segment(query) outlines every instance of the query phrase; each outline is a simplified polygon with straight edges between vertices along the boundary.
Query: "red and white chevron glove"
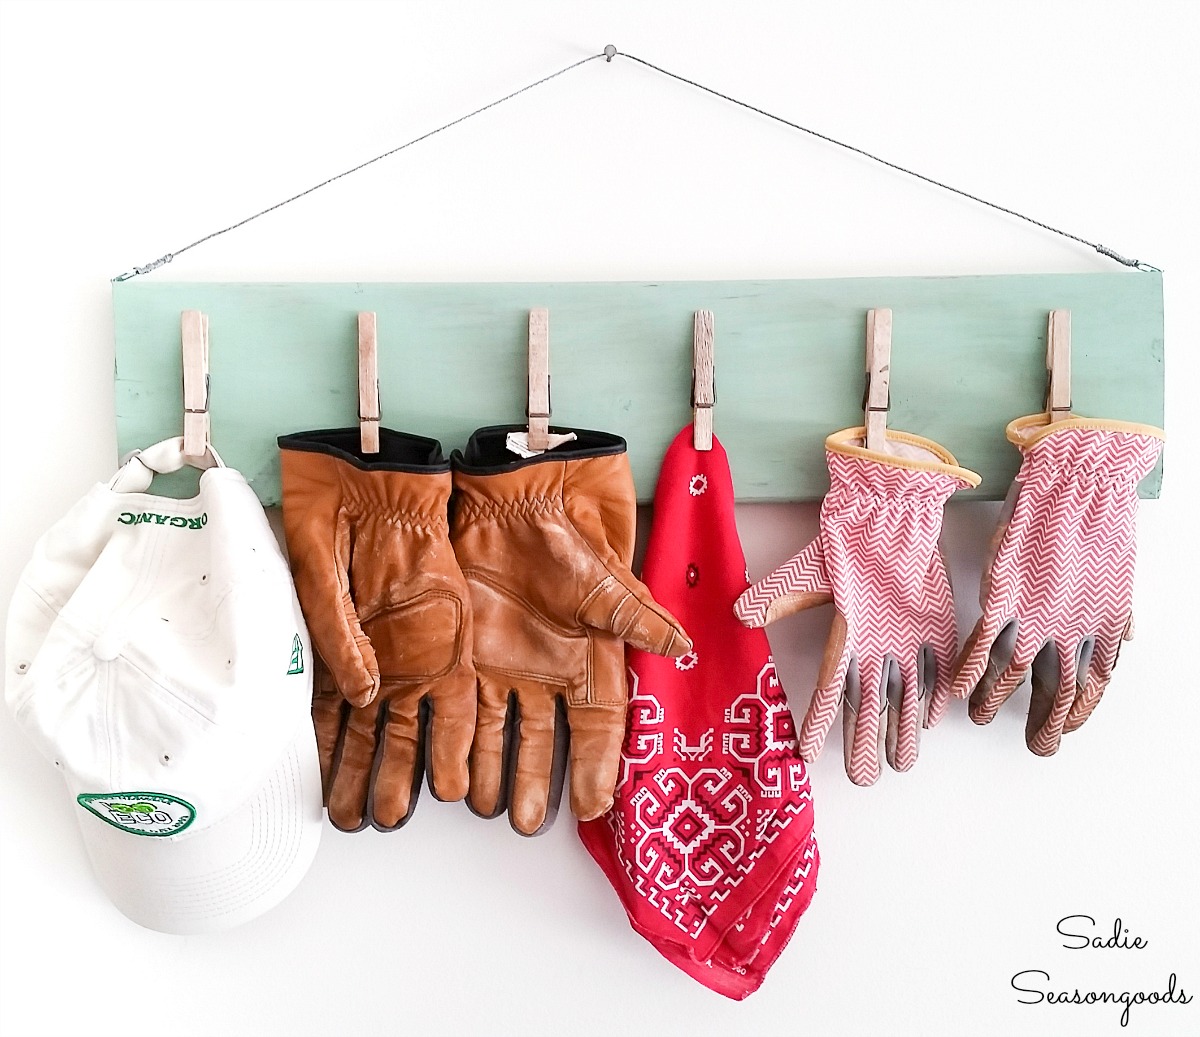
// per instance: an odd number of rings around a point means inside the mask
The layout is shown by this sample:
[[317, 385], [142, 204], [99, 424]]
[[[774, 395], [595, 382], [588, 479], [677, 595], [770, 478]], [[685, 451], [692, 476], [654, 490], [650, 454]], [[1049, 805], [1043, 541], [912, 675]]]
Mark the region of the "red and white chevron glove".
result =
[[951, 588], [938, 545], [945, 502], [957, 489], [979, 485], [979, 475], [958, 466], [955, 458], [941, 446], [922, 437], [888, 430], [886, 454], [863, 447], [864, 428], [852, 428], [831, 435], [825, 443], [831, 487], [821, 507], [819, 535], [804, 550], [743, 593], [734, 606], [735, 613], [746, 626], [759, 627], [786, 615], [833, 601], [836, 610], [817, 687], [801, 729], [799, 751], [808, 762], [817, 757], [844, 699], [845, 770], [855, 784], [872, 785], [880, 774], [880, 742], [893, 769], [904, 771], [915, 763], [928, 694], [948, 685], [958, 643]]
[[987, 724], [1032, 668], [1032, 695], [1026, 727], [1027, 747], [1043, 757], [1056, 753], [1063, 733], [1075, 730], [1090, 716], [1110, 679], [1122, 639], [1130, 637], [1138, 482], [1156, 465], [1165, 434], [1153, 426], [1073, 417], [1048, 424], [1045, 413], [1016, 419], [1006, 428], [1006, 435], [1023, 453], [1023, 461], [1008, 497], [981, 588], [982, 615], [961, 654], [951, 689], [936, 695], [929, 714], [931, 725], [942, 717], [950, 696], [970, 698], [970, 716], [978, 724]]

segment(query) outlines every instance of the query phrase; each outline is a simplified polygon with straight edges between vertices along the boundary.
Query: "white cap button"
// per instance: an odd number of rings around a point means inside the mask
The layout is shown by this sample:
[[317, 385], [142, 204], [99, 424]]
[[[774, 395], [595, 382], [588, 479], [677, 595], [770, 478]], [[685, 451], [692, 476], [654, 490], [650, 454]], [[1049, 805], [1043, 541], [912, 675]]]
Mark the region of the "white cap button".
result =
[[96, 639], [93, 645], [93, 651], [95, 656], [102, 661], [111, 661], [118, 657], [125, 643], [125, 639], [119, 633], [115, 632], [106, 632]]

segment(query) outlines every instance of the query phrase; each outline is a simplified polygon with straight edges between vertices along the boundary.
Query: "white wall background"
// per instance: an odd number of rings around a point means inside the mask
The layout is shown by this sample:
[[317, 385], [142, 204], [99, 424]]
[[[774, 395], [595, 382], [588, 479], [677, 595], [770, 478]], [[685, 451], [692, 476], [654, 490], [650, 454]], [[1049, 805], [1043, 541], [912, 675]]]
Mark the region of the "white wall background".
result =
[[[1199, 992], [1195, 661], [1196, 447], [1186, 430], [1196, 380], [1197, 216], [1197, 4], [1186, 2], [723, 4], [705, 1], [648, 3], [24, 3], [0, 4], [3, 210], [0, 216], [1, 600], [6, 601], [36, 537], [115, 462], [109, 279], [610, 43], [781, 114], [1165, 268], [1169, 364], [1166, 498], [1142, 508], [1137, 631], [1101, 708], [1052, 760], [1036, 759], [1023, 748], [1023, 702], [977, 730], [960, 707], [925, 743], [918, 768], [861, 791], [844, 779], [837, 736], [812, 770], [824, 867], [817, 898], [761, 991], [740, 1006], [710, 993], [671, 967], [628, 928], [616, 898], [565, 820], [533, 842], [425, 795], [413, 823], [396, 835], [326, 833], [316, 864], [296, 893], [264, 918], [223, 936], [177, 939], [137, 929], [95, 888], [59, 778], [0, 713], [0, 1032], [6, 1035], [613, 1034], [1099, 1034], [1120, 1032], [1115, 1008], [1020, 1006], [1008, 979], [1022, 968], [1049, 971], [1055, 988], [1160, 990], [1173, 970], [1186, 990]], [[156, 277], [191, 279], [467, 280], [791, 277], [1112, 270], [1101, 257], [715, 101], [628, 63], [599, 62], [183, 257]], [[738, 512], [752, 575], [760, 575], [812, 536], [815, 507], [758, 507]], [[996, 506], [950, 505], [945, 529], [965, 628], [974, 619], [979, 567]], [[783, 680], [798, 711], [805, 708], [829, 614], [785, 620], [770, 630]], [[1055, 921], [1081, 912], [1107, 930], [1116, 916], [1149, 943], [1144, 951], [1065, 951]], [[1200, 1005], [1134, 1008], [1127, 1034], [1200, 1033]]]

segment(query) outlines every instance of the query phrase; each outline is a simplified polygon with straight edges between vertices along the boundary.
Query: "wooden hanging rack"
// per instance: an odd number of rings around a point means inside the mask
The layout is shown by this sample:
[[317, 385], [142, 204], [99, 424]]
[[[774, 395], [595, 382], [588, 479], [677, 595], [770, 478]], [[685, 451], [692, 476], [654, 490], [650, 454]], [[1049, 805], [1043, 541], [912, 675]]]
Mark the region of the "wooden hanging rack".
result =
[[[552, 308], [555, 322], [554, 405], [572, 427], [613, 432], [627, 439], [639, 500], [651, 499], [663, 453], [676, 434], [694, 418], [690, 394], [697, 309], [711, 310], [722, 334], [721, 443], [729, 455], [738, 501], [820, 500], [828, 489], [822, 442], [831, 432], [861, 423], [865, 313], [885, 301], [893, 314], [893, 346], [904, 358], [904, 378], [889, 385], [887, 425], [940, 442], [984, 478], [981, 487], [958, 496], [998, 500], [1006, 491], [1020, 458], [1003, 434], [1009, 420], [1038, 411], [1046, 385], [1048, 312], [1071, 311], [1070, 403], [1079, 414], [1163, 425], [1162, 280], [1155, 272], [723, 282], [472, 284], [238, 284], [131, 281], [114, 285], [118, 443], [124, 452], [180, 433], [180, 369], [163, 358], [179, 356], [181, 310], [201, 310], [221, 332], [221, 350], [212, 374], [221, 389], [209, 401], [216, 445], [226, 463], [242, 471], [264, 504], [279, 502], [277, 435], [302, 429], [345, 427], [358, 404], [359, 371], [346, 360], [355, 350], [355, 317], [365, 311], [419, 349], [377, 351], [378, 383], [389, 408], [380, 413], [381, 424], [440, 439], [447, 451], [464, 444], [476, 427], [501, 424], [526, 428], [525, 408], [550, 420], [549, 381], [527, 383], [530, 303]], [[1159, 494], [1160, 469], [1141, 483], [1143, 496]]]

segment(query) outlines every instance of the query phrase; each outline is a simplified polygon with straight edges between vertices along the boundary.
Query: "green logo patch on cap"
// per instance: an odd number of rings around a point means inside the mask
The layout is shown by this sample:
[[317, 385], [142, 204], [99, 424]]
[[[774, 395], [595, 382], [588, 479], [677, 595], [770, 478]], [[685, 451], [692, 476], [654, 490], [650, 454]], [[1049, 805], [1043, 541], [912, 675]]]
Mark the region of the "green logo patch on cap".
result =
[[202, 529], [207, 523], [207, 512], [195, 517], [191, 517], [150, 512], [130, 512], [126, 511], [119, 514], [116, 521], [125, 525], [156, 524], [179, 528]]
[[304, 669], [303, 646], [298, 633], [296, 634], [293, 641], [290, 663], [287, 672], [288, 675], [302, 674]]
[[174, 835], [188, 827], [195, 818], [196, 810], [192, 805], [183, 800], [165, 793], [141, 792], [81, 794], [76, 798], [80, 805], [107, 823], [132, 834], [157, 837]]

